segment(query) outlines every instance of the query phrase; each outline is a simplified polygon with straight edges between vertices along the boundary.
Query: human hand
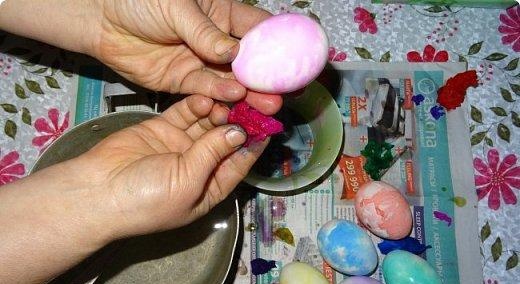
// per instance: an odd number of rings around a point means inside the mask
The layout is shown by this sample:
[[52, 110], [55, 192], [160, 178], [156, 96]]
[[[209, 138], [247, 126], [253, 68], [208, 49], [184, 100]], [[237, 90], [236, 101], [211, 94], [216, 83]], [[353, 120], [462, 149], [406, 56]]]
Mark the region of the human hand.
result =
[[227, 108], [209, 98], [199, 95], [193, 95], [177, 103], [158, 116], [115, 133], [103, 140], [90, 150], [76, 158], [48, 167], [17, 181], [0, 187], [0, 234], [2, 238], [0, 249], [0, 278], [3, 283], [37, 283], [46, 282], [114, 240], [125, 237], [180, 227], [193, 221], [206, 213], [229, 194], [244, 177], [265, 148], [268, 141], [240, 149], [246, 138], [239, 126], [225, 125], [228, 113]]
[[116, 231], [116, 237], [140, 234], [179, 227], [189, 223], [202, 216], [226, 197], [246, 175], [267, 144], [267, 141], [237, 151], [246, 140], [246, 136], [240, 127], [226, 124], [228, 109], [204, 96], [193, 95], [175, 104], [159, 116], [111, 135], [79, 158], [77, 162], [87, 167], [84, 171], [92, 173], [89, 177], [92, 184], [96, 184], [95, 191], [102, 196], [101, 202], [112, 208], [112, 226]]
[[229, 65], [238, 51], [238, 42], [235, 38], [240, 38], [253, 26], [270, 16], [267, 11], [232, 0], [159, 0], [149, 1], [127, 0], [105, 0], [100, 2], [102, 14], [97, 40], [93, 42], [93, 55], [124, 77], [149, 89], [174, 93], [199, 94], [223, 101], [236, 101], [246, 97], [247, 102], [265, 114], [270, 115], [276, 113], [281, 108], [282, 100], [279, 95], [269, 95], [248, 91], [235, 80]]
[[270, 16], [267, 11], [232, 0], [49, 0], [43, 1], [25, 0], [5, 1], [0, 7], [0, 29], [37, 40], [66, 49], [91, 55], [107, 65], [127, 79], [155, 91], [190, 94], [199, 94], [223, 101], [237, 101], [245, 97], [248, 103], [267, 115], [272, 115], [281, 108], [282, 100], [280, 95], [268, 95], [248, 91], [234, 79], [229, 63], [238, 51], [237, 40], [256, 24]]

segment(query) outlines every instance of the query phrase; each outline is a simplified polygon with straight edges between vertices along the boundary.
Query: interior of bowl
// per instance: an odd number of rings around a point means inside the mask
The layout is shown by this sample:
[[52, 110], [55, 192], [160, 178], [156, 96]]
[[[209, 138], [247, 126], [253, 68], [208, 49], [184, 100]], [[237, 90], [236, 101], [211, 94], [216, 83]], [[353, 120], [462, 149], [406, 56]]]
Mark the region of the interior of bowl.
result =
[[[92, 283], [93, 279], [97, 279], [95, 283], [184, 283], [217, 284], [224, 283], [232, 263], [239, 232], [239, 213], [237, 199], [231, 196], [205, 216], [192, 224], [182, 228], [151, 235], [136, 237], [116, 242], [109, 245], [67, 272], [52, 281], [52, 283]], [[31, 171], [32, 173], [52, 165], [75, 157], [87, 151], [103, 139], [116, 131], [154, 117], [155, 113], [131, 111], [112, 113], [76, 126], [57, 139], [40, 157]]]
[[106, 266], [95, 283], [116, 284], [143, 283], [170, 283], [189, 284], [224, 283], [232, 260], [236, 242], [234, 236], [238, 227], [238, 219], [230, 216], [236, 216], [237, 212], [235, 204], [236, 200], [227, 199], [216, 207], [207, 215], [193, 223], [179, 229], [131, 238], [124, 243], [114, 259]]
[[285, 98], [284, 106], [296, 112], [303, 117], [310, 126], [314, 139], [314, 143], [311, 155], [306, 165], [301, 169], [285, 177], [268, 177], [258, 174], [252, 170], [246, 178], [245, 182], [253, 186], [266, 191], [281, 192], [285, 192], [299, 189], [308, 185], [317, 180], [329, 170], [338, 156], [342, 144], [343, 132], [342, 119], [336, 103], [328, 91], [320, 83], [314, 82], [308, 86], [303, 94], [297, 97], [292, 97]]

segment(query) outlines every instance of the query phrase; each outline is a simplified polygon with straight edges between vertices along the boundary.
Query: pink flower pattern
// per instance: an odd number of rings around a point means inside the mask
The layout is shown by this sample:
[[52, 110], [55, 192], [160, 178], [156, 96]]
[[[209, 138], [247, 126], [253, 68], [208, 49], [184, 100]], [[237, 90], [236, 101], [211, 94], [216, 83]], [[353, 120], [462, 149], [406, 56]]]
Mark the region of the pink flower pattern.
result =
[[359, 30], [364, 33], [368, 31], [371, 34], [375, 34], [377, 31], [377, 25], [375, 21], [375, 14], [370, 13], [369, 11], [363, 8], [359, 7], [358, 7], [354, 9], [354, 22], [358, 23], [359, 25]]
[[498, 28], [498, 31], [503, 34], [502, 38], [502, 42], [504, 45], [508, 45], [512, 44], [512, 49], [516, 52], [520, 52], [520, 6], [517, 5], [507, 9], [505, 14], [500, 14], [499, 18], [501, 23]]
[[334, 47], [329, 47], [328, 54], [328, 60], [332, 62], [334, 61], [338, 62], [345, 61], [347, 57], [347, 55], [345, 52], [336, 50]]
[[32, 143], [34, 146], [39, 147], [41, 152], [47, 148], [50, 143], [51, 143], [64, 133], [64, 131], [68, 128], [69, 124], [69, 112], [66, 113], [61, 125], [59, 125], [59, 119], [60, 115], [58, 109], [53, 108], [48, 111], [49, 124], [47, 119], [42, 117], [37, 119], [34, 124], [35, 129], [41, 134], [33, 138]]
[[11, 73], [13, 72], [13, 59], [10, 57], [4, 54], [0, 54], [0, 73], [5, 76], [7, 76]]
[[16, 151], [12, 151], [0, 159], [0, 186], [7, 184], [16, 180], [23, 176], [25, 173], [25, 167], [22, 163], [17, 163], [19, 158], [19, 153]]
[[488, 205], [490, 209], [497, 210], [500, 208], [501, 196], [506, 204], [517, 204], [517, 198], [512, 189], [520, 189], [520, 165], [516, 166], [517, 158], [515, 154], [508, 154], [501, 162], [499, 152], [495, 149], [490, 149], [487, 154], [487, 163], [479, 158], [475, 158], [473, 163], [475, 170], [479, 173], [475, 175], [476, 192], [477, 190], [478, 199], [481, 200], [489, 194], [488, 199]]
[[431, 45], [426, 45], [423, 51], [422, 55], [417, 51], [411, 51], [407, 53], [407, 60], [410, 62], [447, 62], [449, 58], [447, 51], [443, 50], [437, 52], [435, 48]]

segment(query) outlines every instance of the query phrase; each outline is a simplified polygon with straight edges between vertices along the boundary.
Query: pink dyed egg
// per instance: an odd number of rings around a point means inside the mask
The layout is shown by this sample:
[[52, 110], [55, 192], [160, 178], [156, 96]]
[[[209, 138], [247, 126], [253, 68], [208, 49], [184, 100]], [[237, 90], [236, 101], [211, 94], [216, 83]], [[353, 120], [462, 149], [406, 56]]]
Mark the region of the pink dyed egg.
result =
[[412, 227], [412, 218], [409, 204], [402, 195], [399, 190], [384, 182], [377, 181], [367, 183], [360, 188], [356, 194], [355, 203], [356, 215], [361, 223], [374, 234], [382, 238], [395, 240], [403, 238], [409, 235]]
[[304, 15], [288, 13], [273, 16], [255, 26], [241, 39], [239, 52], [232, 63], [232, 70], [237, 80], [247, 88], [258, 92], [280, 94], [294, 91], [304, 87], [317, 77], [324, 68], [328, 57], [328, 40], [323, 28], [314, 20]]

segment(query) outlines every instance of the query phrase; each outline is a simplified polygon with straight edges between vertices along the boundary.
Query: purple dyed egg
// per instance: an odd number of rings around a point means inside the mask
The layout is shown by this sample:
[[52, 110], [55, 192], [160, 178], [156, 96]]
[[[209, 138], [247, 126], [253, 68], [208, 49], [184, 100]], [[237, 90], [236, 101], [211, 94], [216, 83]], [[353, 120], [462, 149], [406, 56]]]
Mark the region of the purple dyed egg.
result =
[[382, 283], [372, 278], [363, 276], [354, 276], [345, 279], [341, 282], [338, 284], [380, 284]]

